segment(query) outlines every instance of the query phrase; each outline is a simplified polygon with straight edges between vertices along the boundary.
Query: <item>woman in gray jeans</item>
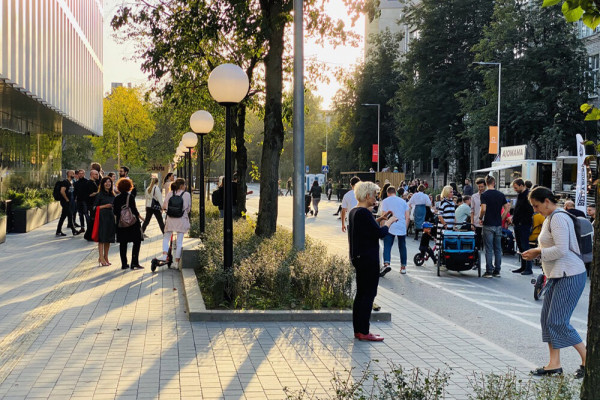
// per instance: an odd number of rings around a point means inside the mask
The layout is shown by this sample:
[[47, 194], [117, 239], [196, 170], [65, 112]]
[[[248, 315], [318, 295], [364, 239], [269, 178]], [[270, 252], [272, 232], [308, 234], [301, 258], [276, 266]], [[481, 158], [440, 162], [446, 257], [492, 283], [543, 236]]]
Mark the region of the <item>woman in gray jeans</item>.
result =
[[581, 366], [575, 373], [575, 378], [582, 378], [585, 374], [586, 348], [580, 336], [570, 323], [570, 319], [585, 287], [586, 281], [586, 270], [581, 257], [573, 221], [569, 215], [557, 206], [557, 200], [551, 191], [544, 187], [536, 187], [529, 195], [529, 200], [535, 212], [542, 214], [546, 219], [543, 224], [538, 240], [539, 247], [528, 250], [521, 255], [526, 260], [532, 260], [541, 255], [542, 267], [547, 279], [548, 290], [544, 298], [541, 316], [542, 340], [548, 344], [550, 361], [547, 365], [531, 371], [532, 375], [537, 376], [563, 374], [560, 358], [560, 349], [573, 346], [581, 357]]

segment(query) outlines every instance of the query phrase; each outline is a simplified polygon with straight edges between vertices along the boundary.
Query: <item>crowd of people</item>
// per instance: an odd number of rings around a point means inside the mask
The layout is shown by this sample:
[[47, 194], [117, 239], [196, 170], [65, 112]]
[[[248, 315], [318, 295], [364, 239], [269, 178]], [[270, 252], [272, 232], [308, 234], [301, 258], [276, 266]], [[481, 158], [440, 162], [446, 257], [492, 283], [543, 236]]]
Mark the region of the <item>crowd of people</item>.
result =
[[[370, 332], [369, 321], [375, 298], [379, 279], [391, 271], [390, 254], [394, 241], [398, 239], [401, 274], [405, 274], [407, 261], [406, 248], [407, 227], [412, 224], [417, 240], [421, 232], [420, 253], [429, 255], [436, 263], [436, 256], [428, 244], [436, 235], [431, 232], [437, 227], [438, 247], [441, 230], [452, 229], [475, 230], [476, 250], [485, 250], [485, 278], [500, 277], [503, 252], [503, 234], [512, 224], [520, 258], [520, 267], [511, 272], [523, 275], [532, 275], [533, 260], [540, 260], [542, 269], [547, 278], [547, 287], [540, 318], [543, 342], [547, 343], [549, 351], [548, 364], [530, 371], [535, 376], [562, 374], [563, 370], [560, 361], [560, 349], [574, 347], [581, 357], [581, 365], [574, 374], [577, 379], [585, 375], [586, 348], [580, 336], [570, 323], [571, 316], [583, 292], [586, 282], [585, 258], [575, 228], [581, 229], [582, 224], [576, 218], [587, 217], [593, 221], [595, 210], [594, 204], [588, 207], [587, 215], [576, 209], [572, 201], [566, 200], [564, 210], [559, 207], [557, 197], [546, 187], [535, 187], [528, 181], [518, 178], [511, 183], [517, 195], [514, 205], [501, 191], [497, 190], [494, 177], [490, 175], [475, 181], [477, 193], [467, 178], [460, 194], [455, 184], [445, 186], [435, 201], [424, 193], [425, 187], [421, 184], [408, 193], [403, 184], [398, 189], [386, 182], [380, 191], [376, 183], [362, 182], [356, 176], [350, 179], [351, 190], [343, 197], [341, 209], [342, 231], [348, 233], [350, 259], [356, 271], [357, 289], [353, 307], [353, 323], [355, 338], [367, 341], [383, 341], [384, 337]], [[380, 256], [380, 239], [383, 244], [383, 264]]]
[[[186, 183], [184, 179], [176, 178], [173, 173], [166, 173], [161, 185], [157, 177], [152, 177], [149, 185], [144, 192], [145, 218], [138, 209], [136, 203], [138, 192], [133, 180], [129, 176], [129, 168], [125, 166], [119, 167], [118, 176], [114, 172], [105, 173], [100, 164], [95, 162], [90, 165], [89, 177], [86, 179], [86, 171], [82, 169], [77, 171], [69, 170], [66, 174], [66, 179], [57, 182], [55, 188], [55, 196], [60, 202], [62, 209], [56, 232], [57, 237], [67, 236], [62, 230], [65, 219], [74, 237], [83, 233], [86, 240], [98, 243], [98, 266], [112, 265], [108, 257], [111, 243], [119, 243], [121, 269], [143, 269], [139, 259], [141, 244], [146, 236], [145, 232], [152, 218], [156, 219], [163, 236], [163, 259], [167, 254], [172, 236], [176, 238], [175, 263], [180, 261], [184, 233], [190, 229], [189, 214], [191, 207], [191, 195], [186, 191]], [[128, 262], [128, 243], [132, 243], [131, 258]], [[166, 222], [162, 213], [166, 212]]]

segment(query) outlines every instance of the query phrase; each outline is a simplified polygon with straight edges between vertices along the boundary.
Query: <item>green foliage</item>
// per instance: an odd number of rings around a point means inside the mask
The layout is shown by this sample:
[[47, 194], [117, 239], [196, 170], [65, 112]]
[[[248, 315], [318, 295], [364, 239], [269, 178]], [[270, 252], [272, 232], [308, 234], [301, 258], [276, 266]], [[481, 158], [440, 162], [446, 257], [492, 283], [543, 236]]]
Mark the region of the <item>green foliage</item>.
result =
[[371, 47], [364, 64], [358, 66], [353, 72], [342, 78], [343, 86], [334, 98], [334, 126], [329, 135], [329, 163], [332, 171], [367, 170], [373, 166], [371, 155], [372, 145], [377, 143], [378, 116], [376, 107], [361, 105], [367, 103], [381, 105], [380, 149], [381, 167], [399, 165], [400, 159], [399, 140], [393, 114], [392, 106], [389, 102], [399, 88], [405, 76], [400, 69], [400, 48], [401, 34], [393, 34], [388, 30], [369, 38]]
[[575, 22], [581, 19], [586, 26], [593, 30], [600, 24], [600, 11], [598, 2], [591, 0], [544, 0], [542, 6], [543, 7], [548, 7], [556, 5], [562, 2], [561, 10], [567, 22]]
[[8, 190], [6, 193], [6, 199], [11, 200], [11, 202], [13, 209], [29, 209], [44, 206], [54, 201], [52, 197], [52, 189], [32, 189], [28, 188], [22, 191]]
[[[502, 63], [501, 138], [503, 145], [527, 144], [537, 151], [538, 158], [554, 159], [561, 150], [574, 149], [573, 131], [584, 131], [583, 117], [577, 111], [578, 106], [586, 100], [587, 83], [584, 71], [586, 56], [582, 43], [577, 38], [572, 26], [565, 22], [557, 8], [540, 8], [534, 4], [517, 2], [510, 0], [495, 1], [493, 15], [480, 40], [473, 48], [475, 61], [493, 61]], [[482, 75], [484, 81], [471, 89], [461, 92], [458, 98], [461, 104], [461, 114], [467, 116], [463, 136], [480, 148], [486, 148], [488, 141], [488, 125], [496, 125], [498, 86], [498, 66], [481, 65], [473, 68]]]
[[152, 117], [150, 105], [142, 99], [140, 89], [136, 88], [116, 87], [104, 100], [103, 136], [91, 138], [96, 151], [95, 155], [97, 162], [104, 163], [110, 158], [117, 159], [118, 151], [120, 145], [121, 163], [130, 167], [146, 167], [148, 159], [148, 147], [155, 144], [146, 142], [155, 133], [155, 122]]
[[353, 369], [347, 370], [343, 373], [334, 373], [332, 380], [332, 395], [325, 397], [318, 396], [304, 388], [298, 391], [294, 391], [284, 388], [288, 400], [309, 400], [329, 399], [342, 400], [365, 400], [369, 399], [382, 400], [436, 400], [443, 399], [450, 375], [448, 372], [438, 370], [432, 373], [418, 368], [410, 370], [405, 369], [401, 366], [390, 363], [389, 368], [383, 370], [382, 375], [375, 373], [369, 364], [356, 378]]
[[[347, 308], [351, 305], [352, 287], [355, 272], [348, 260], [335, 256], [328, 256], [325, 246], [307, 238], [306, 250], [298, 252], [292, 248], [292, 233], [282, 228], [269, 238], [263, 238], [254, 234], [255, 224], [252, 220], [240, 219], [234, 222], [234, 249], [233, 272], [224, 272], [222, 263], [223, 249], [223, 220], [207, 220], [206, 233], [202, 238], [204, 247], [200, 252], [200, 258], [196, 271], [203, 296], [208, 308], [222, 307], [240, 309], [298, 309]], [[233, 301], [229, 303], [223, 300], [223, 287]]]
[[62, 169], [73, 170], [83, 168], [87, 168], [92, 161], [93, 157], [94, 147], [90, 137], [78, 135], [70, 135], [67, 134], [63, 135], [62, 164]]
[[505, 374], [489, 374], [477, 373], [473, 375], [469, 382], [473, 393], [469, 395], [469, 400], [545, 400], [549, 399], [556, 400], [572, 400], [579, 399], [579, 394], [581, 387], [581, 381], [574, 380], [572, 377], [563, 376], [555, 377], [547, 377], [540, 379], [529, 378], [525, 380], [517, 376], [514, 370], [510, 370]]

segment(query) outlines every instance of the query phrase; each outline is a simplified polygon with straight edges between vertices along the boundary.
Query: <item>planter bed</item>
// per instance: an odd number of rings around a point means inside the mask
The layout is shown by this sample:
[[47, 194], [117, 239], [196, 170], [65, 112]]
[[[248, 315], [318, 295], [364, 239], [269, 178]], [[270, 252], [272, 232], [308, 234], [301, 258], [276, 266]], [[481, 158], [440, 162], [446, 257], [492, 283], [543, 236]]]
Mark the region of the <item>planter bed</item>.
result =
[[26, 233], [39, 227], [47, 223], [48, 217], [48, 210], [46, 206], [40, 208], [22, 209], [17, 209], [13, 210], [14, 221], [13, 228], [13, 233]]

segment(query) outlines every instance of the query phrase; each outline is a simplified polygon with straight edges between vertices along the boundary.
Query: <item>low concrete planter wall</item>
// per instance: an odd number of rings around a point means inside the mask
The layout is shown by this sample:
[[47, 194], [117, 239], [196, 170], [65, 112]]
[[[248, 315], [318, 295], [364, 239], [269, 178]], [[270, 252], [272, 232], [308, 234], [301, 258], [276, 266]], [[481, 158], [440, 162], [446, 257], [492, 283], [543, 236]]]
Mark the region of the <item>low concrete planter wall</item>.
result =
[[[248, 322], [287, 322], [291, 321], [312, 322], [326, 321], [343, 322], [352, 321], [352, 310], [207, 310], [200, 290], [195, 272], [193, 268], [197, 259], [198, 250], [184, 250], [182, 254], [182, 266], [181, 273], [188, 316], [190, 321]], [[391, 321], [391, 312], [380, 311], [371, 313], [371, 321], [387, 322]]]
[[61, 216], [62, 208], [59, 201], [55, 201], [55, 202], [50, 203], [46, 206], [47, 208], [47, 218], [46, 222], [48, 223], [57, 219]]
[[7, 222], [7, 217], [5, 216], [0, 216], [0, 244], [5, 242], [6, 238]]
[[47, 213], [48, 215], [47, 207], [43, 207], [41, 208], [23, 209], [19, 209], [13, 210], [14, 221], [13, 232], [18, 233], [25, 233], [35, 229], [47, 223]]

